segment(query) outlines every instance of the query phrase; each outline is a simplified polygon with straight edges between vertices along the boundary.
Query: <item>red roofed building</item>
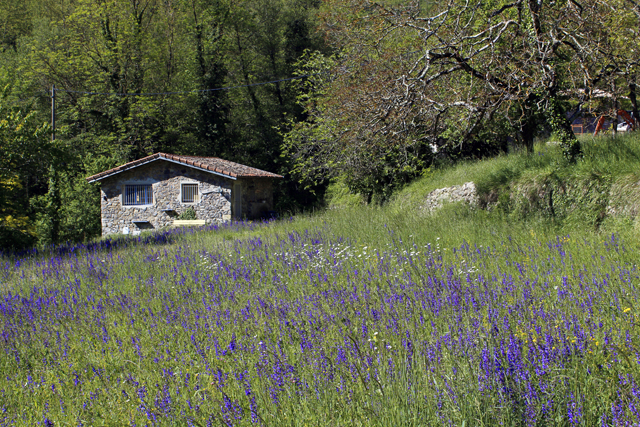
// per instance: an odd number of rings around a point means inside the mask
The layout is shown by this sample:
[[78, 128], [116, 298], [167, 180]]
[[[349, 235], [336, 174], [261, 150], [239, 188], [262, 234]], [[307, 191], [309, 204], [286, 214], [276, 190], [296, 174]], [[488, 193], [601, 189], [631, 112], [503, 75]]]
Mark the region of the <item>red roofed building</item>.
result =
[[184, 156], [160, 153], [152, 155], [117, 167], [86, 178], [88, 182], [100, 182], [101, 190], [102, 236], [115, 233], [136, 234], [142, 229], [154, 229], [171, 226], [176, 218], [187, 209], [193, 208], [197, 219], [210, 223], [233, 220], [258, 218], [266, 215], [273, 210], [272, 181], [283, 176], [222, 159], [210, 157]]

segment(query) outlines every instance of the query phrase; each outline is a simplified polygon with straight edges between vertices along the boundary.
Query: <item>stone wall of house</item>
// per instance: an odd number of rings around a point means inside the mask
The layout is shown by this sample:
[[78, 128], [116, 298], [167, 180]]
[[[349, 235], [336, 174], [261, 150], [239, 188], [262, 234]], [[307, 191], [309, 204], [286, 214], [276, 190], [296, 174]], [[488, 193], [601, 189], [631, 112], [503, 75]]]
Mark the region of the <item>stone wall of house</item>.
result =
[[478, 198], [475, 185], [473, 182], [468, 182], [461, 185], [458, 185], [437, 189], [431, 192], [427, 195], [423, 204], [421, 207], [423, 210], [430, 211], [440, 208], [445, 202], [449, 203], [462, 201], [476, 207], [478, 203]]
[[273, 199], [272, 180], [268, 178], [242, 178], [237, 181], [242, 187], [242, 207], [241, 216], [248, 218], [260, 218], [268, 216], [273, 210]]
[[[102, 235], [127, 232], [134, 234], [144, 229], [154, 229], [170, 226], [179, 214], [192, 207], [195, 211], [197, 219], [213, 222], [231, 220], [231, 197], [234, 180], [167, 161], [158, 160], [101, 180]], [[153, 204], [142, 206], [123, 206], [124, 187], [128, 184], [152, 184]], [[198, 184], [199, 201], [193, 203], [181, 203], [181, 184]]]

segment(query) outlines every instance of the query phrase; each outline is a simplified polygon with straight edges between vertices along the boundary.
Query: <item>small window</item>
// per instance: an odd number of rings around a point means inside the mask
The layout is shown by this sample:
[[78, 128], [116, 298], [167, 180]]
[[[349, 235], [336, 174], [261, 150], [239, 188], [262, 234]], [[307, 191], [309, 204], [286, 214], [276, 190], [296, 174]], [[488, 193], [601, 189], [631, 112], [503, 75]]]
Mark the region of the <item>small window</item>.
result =
[[194, 203], [198, 201], [198, 184], [182, 184], [182, 203]]
[[150, 184], [143, 185], [126, 185], [124, 195], [124, 205], [146, 205], [153, 204], [152, 185]]

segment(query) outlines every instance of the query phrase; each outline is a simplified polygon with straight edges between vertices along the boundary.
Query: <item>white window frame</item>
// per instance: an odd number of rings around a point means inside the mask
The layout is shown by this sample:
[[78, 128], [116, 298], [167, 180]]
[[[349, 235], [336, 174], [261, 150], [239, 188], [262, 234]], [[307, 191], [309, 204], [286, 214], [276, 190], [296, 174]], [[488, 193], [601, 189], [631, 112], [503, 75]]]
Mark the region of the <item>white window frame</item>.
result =
[[[129, 183], [124, 183], [122, 188], [121, 199], [121, 206], [129, 208], [136, 208], [152, 206], [154, 205], [155, 198], [154, 195], [153, 186], [151, 183], [137, 182], [133, 182]], [[150, 203], [146, 203], [135, 204], [127, 203], [127, 187], [148, 187], [150, 196]], [[143, 202], [148, 202], [148, 199]]]
[[[195, 182], [187, 181], [185, 182], [181, 182], [180, 185], [180, 194], [179, 199], [181, 204], [193, 205], [199, 203], [201, 199], [201, 195], [200, 186], [198, 182]], [[191, 185], [195, 186], [196, 190], [196, 193], [193, 201], [190, 202], [184, 201], [185, 192], [183, 187], [187, 185]]]

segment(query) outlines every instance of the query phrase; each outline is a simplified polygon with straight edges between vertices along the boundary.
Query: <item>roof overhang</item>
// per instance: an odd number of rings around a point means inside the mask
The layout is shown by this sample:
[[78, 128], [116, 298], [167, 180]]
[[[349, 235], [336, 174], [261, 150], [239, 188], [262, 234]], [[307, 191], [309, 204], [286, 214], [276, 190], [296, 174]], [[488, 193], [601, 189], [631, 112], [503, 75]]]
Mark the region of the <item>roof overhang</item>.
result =
[[196, 166], [187, 164], [187, 163], [169, 159], [161, 155], [131, 166], [125, 169], [115, 171], [111, 173], [91, 179], [87, 179], [88, 183], [97, 182], [116, 175], [136, 168], [156, 161], [161, 160], [177, 164], [212, 174], [232, 180], [237, 180], [237, 177], [232, 176], [221, 173]]

